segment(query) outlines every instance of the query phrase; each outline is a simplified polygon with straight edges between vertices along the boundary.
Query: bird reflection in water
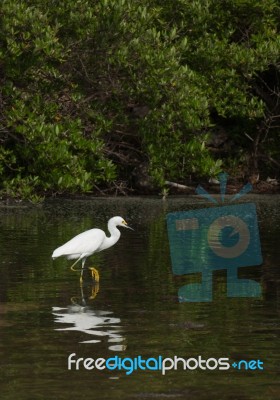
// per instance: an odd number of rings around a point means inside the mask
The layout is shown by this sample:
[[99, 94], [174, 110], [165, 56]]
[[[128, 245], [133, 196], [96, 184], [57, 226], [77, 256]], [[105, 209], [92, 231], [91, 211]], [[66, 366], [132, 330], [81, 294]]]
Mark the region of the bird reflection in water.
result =
[[[103, 337], [107, 339], [109, 349], [115, 351], [124, 351], [127, 346], [123, 343], [125, 338], [121, 333], [121, 319], [112, 316], [113, 312], [100, 310], [95, 310], [90, 306], [87, 303], [84, 293], [84, 287], [81, 286], [81, 299], [74, 297], [71, 300], [72, 304], [66, 307], [52, 307], [52, 313], [54, 316], [54, 320], [56, 323], [72, 325], [54, 329], [57, 331], [76, 331], [84, 333], [91, 336], [91, 339], [81, 341], [80, 343], [99, 343], [103, 341]], [[91, 293], [87, 300], [89, 300], [96, 296], [100, 286], [96, 283], [91, 289]]]

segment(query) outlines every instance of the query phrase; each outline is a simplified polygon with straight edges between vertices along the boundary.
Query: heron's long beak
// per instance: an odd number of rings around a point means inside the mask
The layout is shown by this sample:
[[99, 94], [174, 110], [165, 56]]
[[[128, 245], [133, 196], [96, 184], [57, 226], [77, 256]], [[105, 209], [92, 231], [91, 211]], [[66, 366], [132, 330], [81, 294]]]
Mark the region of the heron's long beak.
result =
[[134, 231], [134, 229], [128, 226], [126, 222], [124, 220], [123, 227], [124, 227]]

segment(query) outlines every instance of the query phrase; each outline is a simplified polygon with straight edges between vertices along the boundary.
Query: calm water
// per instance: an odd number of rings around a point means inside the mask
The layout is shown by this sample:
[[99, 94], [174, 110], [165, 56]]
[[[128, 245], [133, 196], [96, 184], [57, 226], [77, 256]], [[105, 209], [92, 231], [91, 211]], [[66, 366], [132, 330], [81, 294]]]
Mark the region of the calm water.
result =
[[[243, 278], [253, 278], [262, 285], [262, 298], [226, 298], [226, 275], [224, 271], [215, 271], [213, 281], [213, 301], [196, 303], [180, 302], [178, 296], [180, 287], [194, 281], [199, 282], [199, 276], [173, 276], [172, 271], [165, 217], [168, 212], [205, 207], [209, 204], [194, 197], [162, 200], [145, 198], [129, 199], [56, 200], [47, 202], [39, 208], [0, 208], [0, 368], [0, 385], [1, 399], [113, 399], [279, 399], [280, 345], [280, 267], [280, 196], [252, 197], [248, 196], [247, 200], [256, 202], [264, 263], [259, 267], [242, 268], [239, 275]], [[67, 359], [72, 352], [78, 358], [141, 357], [205, 357], [230, 357], [229, 361], [259, 359], [264, 362], [264, 370], [247, 371], [231, 369], [225, 371], [183, 370], [180, 365], [177, 371], [167, 371], [164, 377], [160, 371], [138, 370], [127, 376], [124, 370], [67, 370]], [[115, 215], [122, 215], [136, 231], [123, 230], [120, 241], [112, 248], [88, 260], [88, 264], [98, 267], [101, 280], [98, 288], [88, 277], [82, 288], [79, 283], [79, 273], [69, 270], [71, 262], [63, 259], [52, 261], [50, 257], [54, 249], [78, 233], [95, 226], [106, 228], [107, 219]]]

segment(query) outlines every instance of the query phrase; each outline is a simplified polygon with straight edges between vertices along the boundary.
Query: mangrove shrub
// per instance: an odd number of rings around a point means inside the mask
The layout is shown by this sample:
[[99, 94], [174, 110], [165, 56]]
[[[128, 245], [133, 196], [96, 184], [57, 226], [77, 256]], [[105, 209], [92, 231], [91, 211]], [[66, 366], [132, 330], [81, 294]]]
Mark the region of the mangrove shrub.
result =
[[[134, 185], [133, 177], [139, 165], [144, 165], [157, 187], [164, 187], [166, 179], [184, 183], [190, 179], [215, 176], [223, 168], [234, 174], [244, 174], [246, 170], [277, 175], [280, 142], [279, 127], [279, 65], [280, 43], [279, 28], [280, 12], [277, 0], [260, 1], [256, 0], [168, 0], [164, 2], [156, 0], [2, 0], [0, 8], [0, 122], [0, 172], [2, 193], [27, 198], [45, 194], [87, 192], [117, 188], [128, 189]], [[223, 136], [222, 144], [217, 144], [217, 139]]]

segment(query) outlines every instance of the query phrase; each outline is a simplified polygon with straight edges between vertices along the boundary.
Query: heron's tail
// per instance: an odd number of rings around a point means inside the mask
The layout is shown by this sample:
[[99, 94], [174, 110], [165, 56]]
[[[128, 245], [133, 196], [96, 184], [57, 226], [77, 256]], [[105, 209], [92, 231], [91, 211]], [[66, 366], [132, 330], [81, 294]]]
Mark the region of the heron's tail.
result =
[[52, 259], [55, 259], [61, 256], [62, 254], [63, 256], [63, 251], [62, 253], [61, 248], [62, 246], [54, 250], [54, 251], [52, 255]]

